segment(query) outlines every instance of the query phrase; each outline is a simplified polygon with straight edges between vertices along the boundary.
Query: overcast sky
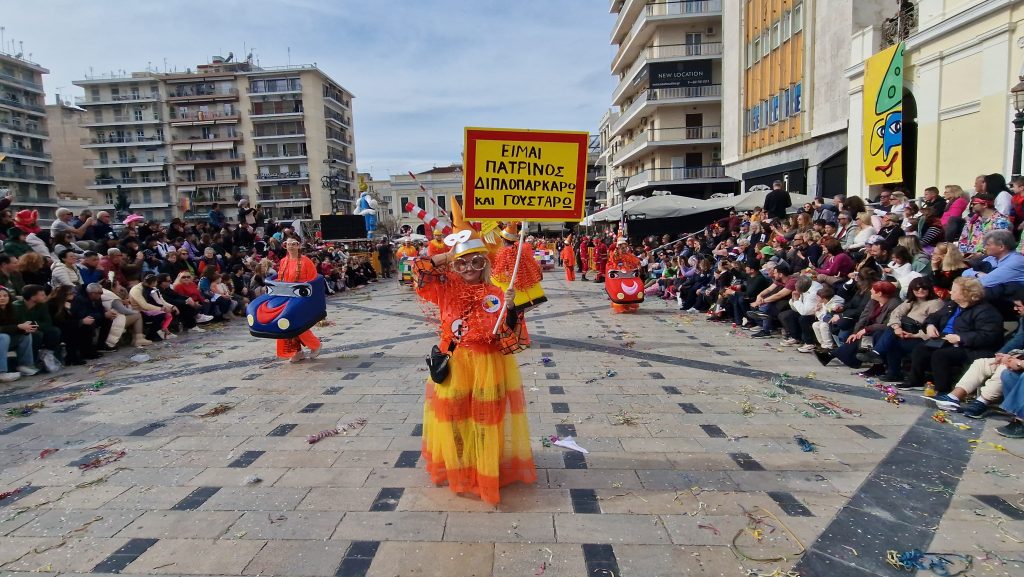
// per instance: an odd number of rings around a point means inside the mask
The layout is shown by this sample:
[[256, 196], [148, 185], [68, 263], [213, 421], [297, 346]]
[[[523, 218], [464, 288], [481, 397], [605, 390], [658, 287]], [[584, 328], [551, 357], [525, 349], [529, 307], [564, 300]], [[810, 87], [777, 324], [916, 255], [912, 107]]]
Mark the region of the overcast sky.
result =
[[356, 96], [354, 112], [358, 169], [379, 176], [446, 165], [460, 159], [464, 126], [474, 126], [595, 131], [616, 83], [608, 71], [615, 48], [608, 43], [614, 19], [605, 0], [263, 0], [175, 1], [104, 0], [96, 2], [0, 0], [5, 50], [11, 52], [11, 39], [24, 42], [24, 54], [52, 71], [44, 80], [50, 104], [57, 90], [68, 97], [84, 93], [70, 83], [86, 74], [144, 70], [148, 66], [182, 70], [231, 51], [242, 59], [244, 46], [253, 50], [262, 66], [287, 65], [289, 46], [292, 64], [314, 63]]

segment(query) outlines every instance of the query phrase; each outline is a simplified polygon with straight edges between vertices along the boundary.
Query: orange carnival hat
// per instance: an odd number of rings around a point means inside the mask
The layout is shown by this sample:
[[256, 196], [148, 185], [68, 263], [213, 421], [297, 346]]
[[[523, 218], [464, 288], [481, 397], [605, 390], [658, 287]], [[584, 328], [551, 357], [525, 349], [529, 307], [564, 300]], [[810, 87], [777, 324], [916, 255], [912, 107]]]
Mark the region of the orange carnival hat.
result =
[[446, 237], [444, 241], [447, 246], [451, 247], [455, 257], [473, 253], [487, 252], [487, 247], [478, 231], [465, 221], [461, 206], [458, 201], [452, 198], [451, 215], [454, 232]]
[[505, 240], [511, 242], [515, 242], [519, 240], [520, 232], [520, 222], [509, 222], [504, 228], [500, 230], [499, 235]]

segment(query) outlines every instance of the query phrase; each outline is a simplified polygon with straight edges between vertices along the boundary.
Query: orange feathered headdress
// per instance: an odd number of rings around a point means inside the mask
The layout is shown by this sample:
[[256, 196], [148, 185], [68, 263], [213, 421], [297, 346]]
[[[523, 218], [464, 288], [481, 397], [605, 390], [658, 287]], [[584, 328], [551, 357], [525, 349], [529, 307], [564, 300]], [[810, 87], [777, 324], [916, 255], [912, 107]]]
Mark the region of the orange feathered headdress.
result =
[[461, 207], [457, 200], [452, 197], [451, 215], [454, 232], [444, 239], [445, 244], [452, 248], [453, 256], [458, 257], [467, 254], [482, 252], [487, 252], [487, 247], [478, 231], [465, 221]]
[[520, 222], [509, 222], [498, 234], [505, 240], [511, 242], [518, 242], [520, 235]]

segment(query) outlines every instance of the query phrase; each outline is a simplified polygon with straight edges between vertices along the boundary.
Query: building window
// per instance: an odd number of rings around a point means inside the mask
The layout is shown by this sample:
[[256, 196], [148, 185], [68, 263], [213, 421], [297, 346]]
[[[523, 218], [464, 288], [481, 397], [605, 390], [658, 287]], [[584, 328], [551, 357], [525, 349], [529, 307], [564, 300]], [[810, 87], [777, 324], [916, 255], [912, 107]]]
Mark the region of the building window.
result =
[[140, 110], [135, 110], [133, 116], [135, 121], [143, 121], [143, 112]]
[[794, 6], [792, 14], [793, 24], [793, 35], [803, 30], [803, 22], [802, 18], [803, 8], [802, 3], [799, 3]]
[[779, 119], [780, 107], [779, 96], [780, 95], [776, 94], [771, 97], [770, 102], [771, 123], [774, 124], [778, 123]]
[[410, 203], [409, 197], [400, 197], [400, 205], [402, 210], [404, 211], [406, 206]]
[[793, 115], [799, 114], [802, 110], [802, 88], [801, 84], [796, 84], [792, 91], [792, 104], [791, 108]]
[[99, 108], [93, 110], [94, 118], [94, 122], [100, 123], [103, 122], [103, 110]]
[[761, 47], [761, 54], [762, 58], [767, 57], [770, 51], [769, 37], [769, 33], [767, 29], [763, 31], [760, 39]]
[[790, 116], [791, 106], [791, 89], [784, 89], [783, 95], [781, 104], [782, 108], [781, 114], [782, 118], [787, 118]]
[[145, 139], [145, 133], [144, 129], [141, 129], [141, 128], [136, 130], [136, 134], [137, 140], [142, 141], [146, 140]]
[[417, 198], [417, 206], [421, 209], [427, 210], [426, 209], [426, 201], [425, 197], [421, 196], [420, 196], [418, 197]]
[[436, 197], [436, 201], [439, 207], [443, 210], [447, 210], [446, 201], [446, 196], [444, 195], [439, 195]]
[[235, 167], [231, 167], [231, 177], [233, 180], [237, 180], [241, 179], [241, 174], [240, 167], [234, 166]]
[[771, 33], [772, 49], [777, 49], [780, 45], [780, 31], [781, 25], [777, 20], [773, 25], [771, 29]]
[[206, 168], [205, 171], [206, 181], [217, 181], [216, 170], [212, 168]]
[[761, 46], [760, 37], [756, 37], [752, 42], [753, 58], [753, 63], [759, 62], [761, 58]]
[[144, 189], [142, 192], [142, 202], [145, 203], [151, 203], [152, 201], [152, 197], [151, 190], [149, 189]]
[[790, 39], [792, 34], [792, 12], [787, 10], [783, 14], [781, 19], [782, 35], [782, 43]]

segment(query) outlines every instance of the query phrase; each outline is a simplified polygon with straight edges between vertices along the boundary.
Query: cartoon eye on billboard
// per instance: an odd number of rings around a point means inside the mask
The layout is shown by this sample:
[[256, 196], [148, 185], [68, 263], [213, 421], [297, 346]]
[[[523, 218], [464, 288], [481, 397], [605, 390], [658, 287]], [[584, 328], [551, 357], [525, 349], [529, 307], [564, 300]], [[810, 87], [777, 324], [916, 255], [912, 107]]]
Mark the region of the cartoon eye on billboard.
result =
[[903, 182], [902, 160], [903, 129], [902, 114], [903, 83], [902, 79], [903, 57], [903, 44], [901, 43], [869, 58], [866, 63], [864, 87], [864, 123], [863, 127], [865, 176], [867, 184], [878, 184]]

